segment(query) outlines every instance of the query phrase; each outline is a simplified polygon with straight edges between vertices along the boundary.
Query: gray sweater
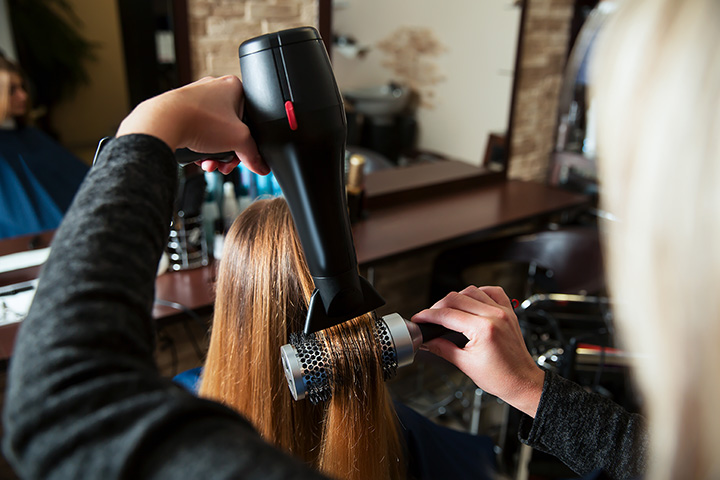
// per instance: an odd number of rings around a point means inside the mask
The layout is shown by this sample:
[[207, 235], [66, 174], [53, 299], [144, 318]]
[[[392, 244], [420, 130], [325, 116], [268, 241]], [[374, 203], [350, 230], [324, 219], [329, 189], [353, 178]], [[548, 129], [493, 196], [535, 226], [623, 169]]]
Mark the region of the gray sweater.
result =
[[52, 251], [42, 273], [34, 303], [19, 332], [10, 366], [9, 381], [3, 418], [5, 429], [3, 444], [5, 454], [22, 479], [145, 478], [162, 479], [251, 478], [263, 479], [322, 478], [318, 474], [264, 442], [248, 423], [230, 409], [196, 397], [159, 375], [154, 360], [154, 328], [151, 315], [156, 267], [167, 237], [176, 187], [177, 167], [171, 149], [154, 137], [136, 135], [117, 138], [104, 149], [98, 165], [91, 170], [54, 239]]
[[631, 414], [612, 401], [599, 395], [587, 392], [579, 385], [551, 372], [546, 372], [542, 395], [535, 419], [522, 415], [519, 436], [521, 441], [536, 449], [556, 456], [577, 473], [586, 474], [596, 470], [603, 470], [608, 477], [617, 480], [641, 477], [646, 469], [648, 442], [645, 418], [636, 414]]

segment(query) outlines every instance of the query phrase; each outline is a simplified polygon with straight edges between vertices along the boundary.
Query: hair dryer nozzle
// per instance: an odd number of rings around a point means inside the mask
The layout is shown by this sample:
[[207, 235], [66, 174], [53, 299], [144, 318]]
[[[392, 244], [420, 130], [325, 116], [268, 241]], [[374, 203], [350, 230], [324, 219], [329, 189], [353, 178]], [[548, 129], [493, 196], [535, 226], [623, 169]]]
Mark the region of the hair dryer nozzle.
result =
[[329, 278], [314, 278], [316, 289], [311, 298], [304, 327], [303, 333], [308, 334], [333, 326], [374, 310], [385, 304], [384, 300], [375, 290], [366, 279], [360, 276], [354, 270], [345, 275]]

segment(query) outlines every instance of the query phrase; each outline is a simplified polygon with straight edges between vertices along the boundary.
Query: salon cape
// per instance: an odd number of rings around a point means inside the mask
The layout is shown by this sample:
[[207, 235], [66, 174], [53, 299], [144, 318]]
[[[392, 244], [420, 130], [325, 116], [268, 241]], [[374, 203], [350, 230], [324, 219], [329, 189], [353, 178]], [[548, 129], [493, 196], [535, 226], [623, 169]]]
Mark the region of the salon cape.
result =
[[55, 229], [61, 221], [88, 169], [80, 160], [39, 130], [30, 127], [19, 129], [0, 129], [0, 239], [15, 236]]

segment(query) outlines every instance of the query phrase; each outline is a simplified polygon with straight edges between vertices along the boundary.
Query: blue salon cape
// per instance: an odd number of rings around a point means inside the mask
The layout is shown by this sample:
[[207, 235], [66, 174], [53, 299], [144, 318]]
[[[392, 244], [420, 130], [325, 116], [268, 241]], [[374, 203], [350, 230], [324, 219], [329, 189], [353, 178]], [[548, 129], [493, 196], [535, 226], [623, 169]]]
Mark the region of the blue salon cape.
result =
[[57, 228], [89, 168], [73, 155], [40, 130], [28, 127], [20, 129], [0, 130], [0, 239], [20, 235], [28, 234]]
[[[395, 408], [400, 422], [401, 432], [404, 439], [408, 464], [408, 478], [415, 480], [430, 480], [442, 478], [484, 480], [495, 479], [494, 471], [496, 467], [494, 445], [490, 437], [482, 435], [472, 435], [440, 426], [401, 403], [395, 401]], [[174, 377], [173, 381], [196, 394], [203, 367], [198, 367], [181, 373]]]

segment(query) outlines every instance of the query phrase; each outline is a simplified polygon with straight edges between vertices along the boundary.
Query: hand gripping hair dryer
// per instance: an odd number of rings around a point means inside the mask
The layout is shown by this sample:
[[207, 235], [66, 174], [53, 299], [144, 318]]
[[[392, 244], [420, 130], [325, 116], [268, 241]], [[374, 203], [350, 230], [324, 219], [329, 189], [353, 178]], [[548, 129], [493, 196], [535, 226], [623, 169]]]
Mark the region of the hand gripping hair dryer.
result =
[[290, 208], [316, 289], [311, 298], [304, 328], [306, 334], [333, 326], [382, 306], [385, 302], [369, 283], [358, 274], [356, 255], [351, 232], [344, 186], [344, 164], [346, 133], [346, 121], [343, 102], [337, 86], [328, 56], [318, 32], [313, 27], [301, 27], [256, 37], [240, 44], [239, 54], [245, 97], [245, 120], [264, 160], [268, 163], [279, 183]]

